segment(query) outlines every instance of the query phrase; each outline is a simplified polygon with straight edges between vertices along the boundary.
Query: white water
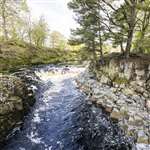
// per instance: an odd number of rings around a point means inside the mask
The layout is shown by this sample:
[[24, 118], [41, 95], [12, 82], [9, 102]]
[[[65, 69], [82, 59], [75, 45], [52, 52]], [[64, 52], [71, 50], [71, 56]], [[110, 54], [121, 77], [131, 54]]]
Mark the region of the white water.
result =
[[[13, 138], [9, 140], [7, 146], [2, 150], [87, 150], [84, 144], [89, 143], [89, 150], [101, 150], [98, 148], [90, 149], [90, 146], [100, 144], [103, 148], [103, 143], [99, 143], [105, 139], [109, 142], [114, 142], [114, 137], [111, 130], [111, 126], [110, 122], [106, 118], [102, 116], [101, 111], [93, 107], [92, 109], [92, 113], [87, 111], [87, 109], [81, 113], [82, 109], [81, 107], [83, 102], [83, 98], [82, 94], [76, 88], [75, 79], [80, 73], [84, 71], [84, 68], [80, 68], [70, 67], [70, 71], [62, 75], [62, 68], [53, 68], [57, 70], [54, 74], [50, 71], [46, 71], [42, 69], [38, 71], [36, 71], [36, 75], [40, 78], [43, 84], [38, 91], [37, 96], [37, 101], [30, 114], [26, 117], [24, 125], [22, 130], [17, 133]], [[97, 128], [98, 125], [103, 127], [101, 128], [109, 131], [103, 134], [104, 131], [100, 131], [101, 135], [96, 137], [101, 140], [94, 142], [95, 136], [93, 140], [91, 137], [91, 133], [85, 133], [85, 137], [82, 137], [82, 131], [87, 128], [88, 125], [89, 130], [85, 130], [86, 132], [90, 131], [95, 135], [96, 133], [95, 128], [93, 131], [94, 126]], [[150, 146], [142, 144], [137, 144], [136, 147], [137, 150], [150, 150]], [[86, 141], [81, 145], [77, 142], [78, 138], [84, 138], [90, 142]], [[93, 121], [89, 116], [93, 117], [93, 113], [96, 116]], [[38, 89], [34, 86], [31, 87], [36, 91]], [[78, 119], [80, 116], [83, 122]], [[86, 139], [86, 135], [90, 137]], [[94, 122], [96, 120], [99, 122]], [[77, 123], [80, 121], [82, 123]], [[86, 110], [87, 112], [84, 114]]]

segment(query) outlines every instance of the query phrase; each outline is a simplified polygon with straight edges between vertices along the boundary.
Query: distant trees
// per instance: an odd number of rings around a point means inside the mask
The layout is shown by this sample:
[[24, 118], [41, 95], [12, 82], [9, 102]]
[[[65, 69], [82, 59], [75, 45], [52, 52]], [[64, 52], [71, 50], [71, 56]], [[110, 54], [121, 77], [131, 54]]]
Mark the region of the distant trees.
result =
[[52, 31], [50, 34], [50, 47], [54, 49], [59, 49], [64, 50], [66, 46], [67, 42], [64, 36], [64, 34], [63, 36], [60, 32], [56, 31]]
[[[76, 15], [76, 22], [80, 25], [73, 33], [73, 41], [82, 41], [87, 49], [91, 49], [94, 53], [96, 52], [100, 52], [101, 60], [103, 59], [103, 47], [104, 43], [111, 43], [116, 46], [120, 46], [121, 52], [125, 57], [129, 57], [130, 52], [133, 48], [137, 51], [143, 51], [142, 44], [140, 44], [144, 38], [143, 44], [149, 39], [149, 35], [147, 31], [149, 30], [150, 26], [150, 0], [122, 0], [124, 1], [116, 0], [83, 0], [85, 1], [72, 0], [68, 5], [70, 9], [74, 11]], [[150, 43], [149, 46], [150, 48]]]
[[[69, 41], [73, 44], [84, 44], [85, 48], [91, 52], [94, 59], [98, 59], [102, 64], [103, 62], [104, 48], [106, 44], [111, 44], [116, 47], [120, 47], [121, 52], [124, 56], [129, 57], [130, 52], [134, 50], [136, 52], [150, 52], [150, 1], [148, 0], [84, 0], [72, 0], [68, 5], [70, 9], [74, 11], [76, 15], [75, 19], [79, 25], [79, 27], [72, 31], [72, 37]], [[40, 47], [46, 46], [47, 43], [52, 48], [65, 49], [67, 42], [64, 36], [60, 33], [56, 31], [49, 32], [49, 28], [43, 16], [37, 21], [33, 21], [29, 10], [27, 4], [26, 0], [0, 0], [0, 40], [4, 40], [6, 41], [11, 39], [20, 41], [24, 41], [37, 46]]]
[[43, 16], [40, 17], [39, 20], [32, 20], [32, 15], [31, 17], [30, 11], [27, 5], [27, 1], [25, 0], [0, 0], [0, 25], [1, 23], [0, 30], [0, 40], [2, 41], [15, 40], [13, 41], [26, 42], [32, 44], [38, 47], [42, 47], [50, 45], [51, 47], [52, 48], [65, 49], [67, 42], [67, 41], [63, 35], [59, 32], [58, 31], [54, 31], [50, 32], [48, 25]]
[[44, 17], [42, 17], [37, 21], [32, 22], [30, 12], [28, 8], [26, 0], [18, 0], [20, 1], [12, 0], [0, 0], [0, 24], [3, 26], [0, 26], [0, 32], [1, 40], [7, 41], [8, 40], [13, 40], [29, 42], [30, 44], [34, 44], [39, 47], [44, 46], [46, 40], [48, 36], [49, 32], [48, 26], [44, 19]]
[[2, 26], [4, 37], [7, 41], [8, 38], [8, 34], [6, 24], [6, 17], [7, 19], [6, 13], [7, 15], [6, 10], [6, 0], [2, 0], [1, 3], [1, 21], [2, 19], [1, 23], [2, 21]]
[[0, 0], [0, 23], [2, 26], [1, 25], [1, 30], [3, 37], [4, 40], [8, 40], [12, 35], [9, 34], [11, 33], [15, 34], [14, 32], [14, 28], [13, 28], [21, 19], [21, 15], [25, 12], [27, 11], [27, 7], [26, 2], [25, 0], [15, 1], [17, 0]]
[[33, 24], [33, 27], [31, 31], [29, 31], [31, 34], [31, 38], [34, 44], [39, 47], [45, 46], [46, 38], [47, 40], [49, 30], [48, 27], [47, 23], [46, 23], [44, 18], [42, 17], [41, 17], [38, 22]]

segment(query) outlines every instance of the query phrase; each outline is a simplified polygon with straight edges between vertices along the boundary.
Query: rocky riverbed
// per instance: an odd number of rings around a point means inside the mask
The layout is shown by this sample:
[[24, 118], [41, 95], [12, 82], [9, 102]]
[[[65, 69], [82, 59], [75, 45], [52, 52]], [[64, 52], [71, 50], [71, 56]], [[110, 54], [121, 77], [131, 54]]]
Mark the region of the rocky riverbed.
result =
[[96, 106], [103, 109], [110, 117], [113, 121], [118, 122], [119, 126], [123, 129], [124, 133], [131, 139], [133, 139], [136, 144], [137, 149], [150, 150], [150, 66], [149, 61], [140, 59], [136, 57], [129, 60], [128, 61], [124, 60], [116, 60], [119, 58], [111, 59], [109, 57], [109, 61], [106, 65], [94, 70], [88, 70], [81, 75], [77, 80], [79, 88], [83, 91], [88, 95], [90, 101]]
[[35, 84], [36, 80], [34, 80], [30, 73], [28, 76], [26, 75], [28, 71], [26, 69], [25, 73], [23, 70], [13, 74], [7, 75], [0, 75], [0, 134], [0, 143], [1, 143], [9, 138], [18, 128], [22, 123], [24, 116], [30, 109], [30, 108], [35, 102], [35, 85], [31, 82], [34, 82]]
[[[44, 66], [41, 68], [37, 68], [34, 72], [36, 76], [38, 76], [37, 80], [39, 81], [37, 91], [35, 94], [36, 98], [36, 102], [34, 106], [29, 113], [25, 118], [24, 122], [21, 129], [19, 130], [4, 143], [2, 150], [31, 150], [35, 149], [40, 150], [100, 150], [109, 150], [113, 149], [120, 150], [129, 150], [133, 148], [134, 143], [133, 139], [128, 138], [123, 132], [116, 122], [112, 122], [107, 113], [103, 109], [99, 108], [92, 104], [88, 97], [82, 92], [76, 87], [78, 87], [75, 81], [77, 80], [77, 75], [82, 72], [82, 68], [71, 67], [68, 73], [62, 74], [62, 67], [54, 67], [54, 69], [50, 66]], [[33, 74], [31, 78], [29, 71], [23, 75], [18, 72], [14, 74], [23, 80], [28, 76], [26, 83], [29, 84], [27, 81], [30, 80], [29, 82], [36, 81], [31, 79], [35, 76]], [[17, 114], [20, 114], [20, 108], [17, 112]], [[13, 94], [17, 94], [14, 91]], [[14, 112], [12, 114], [16, 115]], [[17, 120], [21, 120], [20, 118]]]

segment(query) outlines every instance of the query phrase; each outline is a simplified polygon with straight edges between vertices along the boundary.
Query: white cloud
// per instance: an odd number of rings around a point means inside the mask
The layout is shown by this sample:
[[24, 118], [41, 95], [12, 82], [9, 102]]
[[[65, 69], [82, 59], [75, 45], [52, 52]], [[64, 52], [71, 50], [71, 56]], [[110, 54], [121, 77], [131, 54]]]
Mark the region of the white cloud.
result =
[[70, 1], [68, 0], [27, 0], [29, 7], [30, 7], [32, 16], [37, 19], [42, 15], [44, 15], [46, 20], [48, 23], [50, 27], [50, 30], [55, 30], [59, 31], [67, 37], [69, 37], [70, 33], [70, 29], [76, 27], [76, 24], [74, 20], [73, 19], [73, 15], [72, 11], [68, 9], [67, 4]]

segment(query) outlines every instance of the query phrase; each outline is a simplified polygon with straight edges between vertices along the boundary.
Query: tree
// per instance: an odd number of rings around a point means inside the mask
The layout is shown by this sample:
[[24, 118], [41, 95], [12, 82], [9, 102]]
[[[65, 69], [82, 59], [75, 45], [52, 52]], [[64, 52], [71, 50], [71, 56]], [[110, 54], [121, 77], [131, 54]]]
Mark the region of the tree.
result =
[[[117, 0], [87, 0], [81, 1], [77, 0], [73, 0], [68, 4], [69, 8], [73, 10], [76, 14], [76, 18], [75, 18], [77, 22], [80, 26], [73, 31], [73, 38], [69, 41], [76, 43], [84, 43], [87, 49], [92, 51], [95, 57], [97, 52], [100, 52], [100, 59], [103, 60], [103, 44], [107, 41], [117, 47], [120, 46], [121, 51], [124, 56], [128, 58], [133, 47], [133, 43], [135, 43], [135, 38], [137, 42], [135, 44], [137, 49], [143, 49], [139, 41], [143, 43], [148, 40], [149, 35], [147, 31], [149, 30], [150, 10], [149, 4], [149, 0], [143, 0], [145, 1], [137, 0], [121, 0], [123, 1]], [[148, 41], [145, 44], [147, 46]]]
[[41, 17], [38, 22], [34, 23], [33, 26], [31, 36], [32, 34], [32, 40], [35, 45], [39, 47], [45, 46], [45, 45], [48, 35], [49, 30], [48, 27], [47, 23], [46, 23], [44, 18], [42, 17]]
[[1, 13], [2, 23], [2, 27], [5, 40], [8, 40], [8, 34], [6, 26], [6, 0], [2, 0], [1, 3]]
[[51, 48], [57, 49], [56, 48], [63, 50], [65, 49], [66, 43], [67, 43], [65, 38], [61, 33], [57, 31], [53, 31], [52, 33], [51, 31], [50, 38], [50, 44]]
[[[86, 49], [90, 50], [93, 54], [94, 59], [96, 60], [97, 58], [96, 53], [99, 52], [100, 52], [100, 59], [103, 64], [103, 37], [104, 33], [103, 26], [101, 23], [101, 18], [102, 20], [100, 5], [101, 0], [88, 0], [82, 1], [74, 0], [68, 4], [69, 8], [73, 10], [76, 14], [76, 20], [80, 26], [80, 27], [73, 31], [73, 35], [78, 37], [77, 38], [76, 41], [82, 41], [79, 43], [83, 43], [84, 44]], [[75, 40], [74, 38], [72, 41]]]
[[138, 15], [137, 30], [134, 43], [134, 48], [136, 52], [142, 52], [142, 53], [148, 50], [150, 50], [150, 47], [148, 43], [150, 43], [150, 33], [149, 35], [150, 27], [150, 1], [146, 0], [142, 3], [142, 4], [138, 6]]
[[[128, 58], [132, 47], [133, 39], [134, 41], [134, 36], [136, 32], [136, 28], [138, 21], [138, 6], [142, 4], [145, 1], [137, 0], [122, 0], [120, 4], [118, 0], [111, 0], [113, 1], [107, 0], [102, 0], [104, 5], [105, 6], [100, 8], [102, 8], [105, 15], [103, 16], [106, 16], [104, 20], [106, 21], [104, 22], [103, 22], [107, 28], [109, 32], [110, 36], [114, 41], [115, 44], [119, 44], [120, 42], [121, 49], [125, 56]], [[117, 4], [118, 4], [118, 6], [114, 5]], [[107, 23], [108, 21], [108, 25]]]
[[129, 54], [131, 49], [133, 37], [135, 25], [136, 25], [137, 11], [136, 9], [138, 2], [137, 0], [131, 0], [129, 1], [125, 0], [125, 3], [127, 7], [128, 8], [124, 9], [124, 16], [126, 20], [128, 26], [127, 37], [126, 51], [125, 54], [126, 52], [126, 57], [129, 57]]
[[14, 0], [0, 0], [0, 23], [2, 24], [1, 29], [2, 27], [2, 35], [4, 38], [4, 40], [8, 40], [11, 36], [10, 33], [13, 33], [10, 31], [13, 31], [13, 26], [15, 26], [16, 22], [18, 22], [21, 18], [22, 13], [20, 12], [23, 12], [27, 10], [26, 0], [22, 0], [18, 1]]

